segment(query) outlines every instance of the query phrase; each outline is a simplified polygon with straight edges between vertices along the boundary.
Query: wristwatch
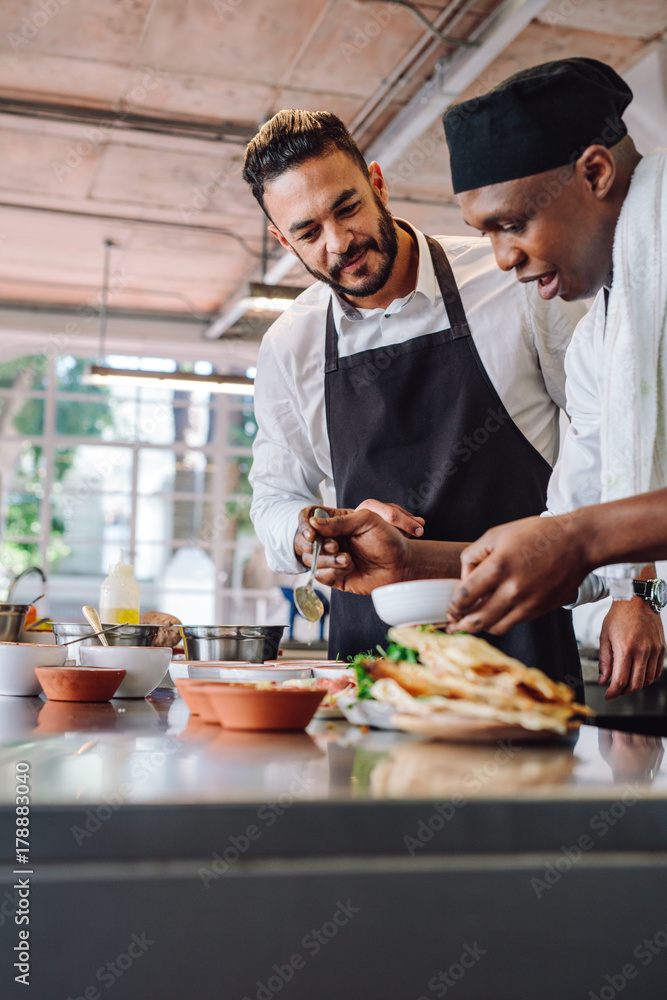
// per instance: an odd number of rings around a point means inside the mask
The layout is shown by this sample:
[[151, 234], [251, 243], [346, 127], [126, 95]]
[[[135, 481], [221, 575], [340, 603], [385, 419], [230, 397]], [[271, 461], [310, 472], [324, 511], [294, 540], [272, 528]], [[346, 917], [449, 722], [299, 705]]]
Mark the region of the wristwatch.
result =
[[640, 580], [636, 578], [633, 583], [634, 594], [645, 599], [656, 613], [660, 613], [667, 605], [667, 583], [661, 579]]

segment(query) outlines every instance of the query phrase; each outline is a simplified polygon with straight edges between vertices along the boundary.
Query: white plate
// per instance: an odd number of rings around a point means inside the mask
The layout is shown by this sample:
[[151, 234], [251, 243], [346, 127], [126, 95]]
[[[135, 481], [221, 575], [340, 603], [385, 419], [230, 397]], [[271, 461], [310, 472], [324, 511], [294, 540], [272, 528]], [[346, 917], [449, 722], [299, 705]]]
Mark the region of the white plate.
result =
[[202, 665], [189, 663], [187, 677], [234, 683], [252, 683], [260, 681], [272, 681], [278, 683], [289, 680], [304, 679], [310, 679], [312, 675], [310, 669], [285, 669], [255, 665], [244, 667], [219, 667], [212, 665]]
[[423, 736], [436, 740], [461, 743], [491, 743], [496, 744], [501, 740], [525, 743], [562, 741], [571, 737], [579, 728], [578, 722], [571, 725], [567, 734], [560, 734], [550, 730], [531, 730], [522, 726], [472, 718], [443, 712], [428, 716], [402, 714], [392, 709], [394, 728], [406, 732]]
[[335, 719], [344, 719], [345, 717], [340, 709], [336, 707], [326, 707], [322, 708], [318, 708], [313, 718], [330, 720]]
[[396, 713], [396, 709], [392, 706], [370, 699], [357, 700], [355, 697], [349, 698], [342, 696], [337, 701], [338, 707], [348, 722], [358, 726], [367, 726], [384, 730], [397, 730], [391, 719]]
[[230, 667], [236, 669], [242, 667], [262, 666], [243, 661], [190, 661], [183, 659], [172, 660], [169, 669], [169, 673], [172, 680], [181, 679], [185, 679], [192, 675], [188, 672], [191, 667], [204, 668], [217, 668]]
[[343, 662], [339, 664], [335, 661], [320, 659], [291, 659], [287, 657], [274, 660], [269, 660], [265, 661], [264, 666], [288, 667], [305, 668], [346, 666]]

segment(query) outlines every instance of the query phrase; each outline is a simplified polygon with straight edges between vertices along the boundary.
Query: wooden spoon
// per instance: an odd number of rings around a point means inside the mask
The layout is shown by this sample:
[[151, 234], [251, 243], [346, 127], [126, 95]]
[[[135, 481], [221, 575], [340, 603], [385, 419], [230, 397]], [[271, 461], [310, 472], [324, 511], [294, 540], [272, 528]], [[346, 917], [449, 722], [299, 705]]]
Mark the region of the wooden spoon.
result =
[[82, 612], [94, 631], [98, 632], [101, 643], [106, 646], [109, 646], [106, 636], [102, 632], [102, 626], [98, 612], [96, 609], [90, 606], [82, 606]]

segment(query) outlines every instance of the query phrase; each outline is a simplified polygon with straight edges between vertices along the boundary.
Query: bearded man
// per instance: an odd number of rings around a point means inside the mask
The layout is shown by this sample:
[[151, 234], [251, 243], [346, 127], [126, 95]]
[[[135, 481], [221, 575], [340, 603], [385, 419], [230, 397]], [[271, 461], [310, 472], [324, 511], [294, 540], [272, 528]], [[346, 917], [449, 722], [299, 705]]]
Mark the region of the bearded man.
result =
[[[371, 508], [412, 536], [440, 540], [447, 554], [443, 575], [458, 576], [463, 545], [493, 524], [543, 511], [550, 472], [557, 453], [559, 406], [563, 406], [563, 356], [579, 313], [541, 301], [534, 288], [517, 284], [497, 269], [488, 239], [427, 236], [387, 211], [388, 190], [379, 164], [367, 164], [342, 122], [333, 113], [284, 110], [264, 125], [247, 150], [243, 175], [269, 219], [269, 231], [304, 264], [317, 282], [303, 292], [265, 335], [258, 359], [255, 405], [259, 428], [253, 452], [251, 516], [272, 570], [299, 573], [309, 563], [314, 532], [307, 519], [326, 485], [334, 488], [339, 509]], [[578, 678], [580, 669], [569, 613], [560, 608], [493, 641], [506, 651], [558, 678]], [[368, 597], [335, 592], [332, 596], [329, 654], [345, 656], [375, 647], [387, 634]], [[320, 557], [320, 569], [333, 575], [348, 560], [331, 540]]]

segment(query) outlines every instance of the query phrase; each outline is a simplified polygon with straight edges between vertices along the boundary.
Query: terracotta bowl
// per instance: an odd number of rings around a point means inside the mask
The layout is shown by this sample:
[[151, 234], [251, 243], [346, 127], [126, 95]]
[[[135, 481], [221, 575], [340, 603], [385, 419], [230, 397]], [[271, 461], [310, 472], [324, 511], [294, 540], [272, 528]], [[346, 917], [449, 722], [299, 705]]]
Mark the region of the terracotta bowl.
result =
[[47, 697], [55, 701], [84, 702], [105, 702], [112, 698], [125, 677], [126, 671], [121, 669], [73, 667], [35, 667], [35, 673]]
[[184, 679], [175, 679], [174, 683], [189, 708], [192, 715], [199, 716], [203, 723], [219, 725], [219, 719], [212, 706], [209, 697], [202, 689], [211, 685], [210, 680], [204, 680], [188, 678]]
[[286, 688], [264, 689], [251, 686], [228, 684], [208, 684], [204, 689], [221, 724], [225, 729], [236, 730], [303, 730], [312, 720], [325, 692]]

